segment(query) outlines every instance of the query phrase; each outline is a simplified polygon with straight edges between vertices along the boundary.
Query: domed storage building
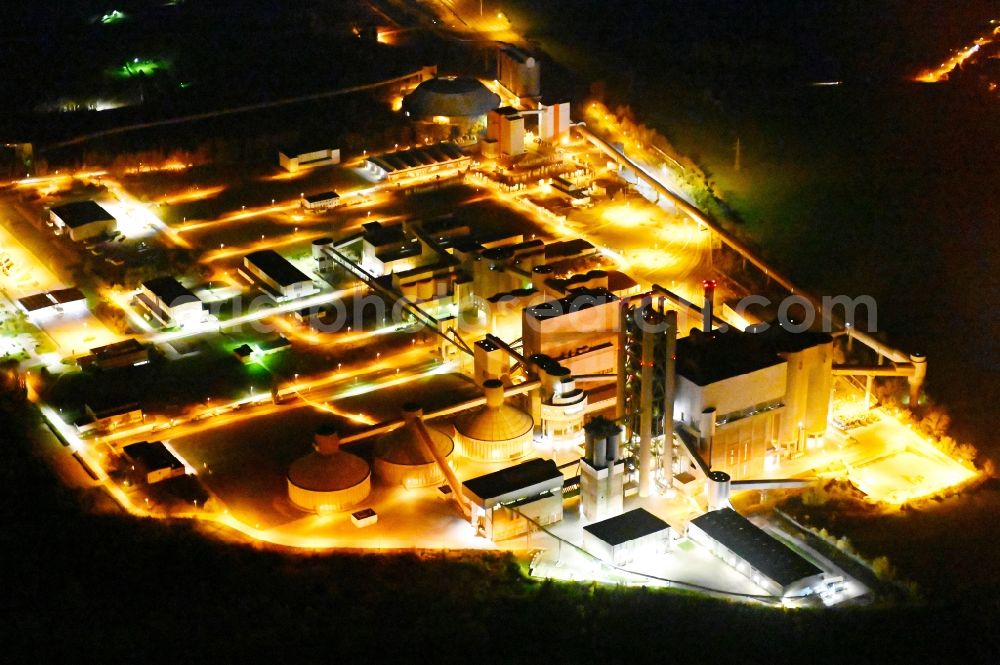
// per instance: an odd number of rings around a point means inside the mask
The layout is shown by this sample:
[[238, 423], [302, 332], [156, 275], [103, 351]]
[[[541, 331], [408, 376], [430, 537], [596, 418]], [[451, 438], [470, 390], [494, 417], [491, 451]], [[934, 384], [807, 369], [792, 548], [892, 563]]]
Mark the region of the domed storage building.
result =
[[[486, 129], [486, 113], [499, 107], [501, 102], [499, 95], [490, 91], [483, 83], [473, 77], [436, 77], [423, 82], [402, 100], [402, 108], [407, 118], [422, 126], [424, 137], [440, 139], [456, 138], [463, 135], [474, 134]], [[444, 131], [434, 131], [435, 126], [440, 127]]]
[[288, 494], [291, 501], [296, 507], [309, 512], [324, 513], [336, 512], [352, 507], [365, 500], [371, 492], [371, 471], [368, 464], [360, 457], [340, 450], [339, 436], [331, 428], [321, 428], [315, 435], [313, 452], [297, 460], [291, 464], [287, 473]]
[[[422, 417], [422, 410], [417, 406], [409, 404], [404, 406], [405, 425], [379, 438], [374, 445], [374, 471], [379, 480], [391, 485], [401, 485], [408, 488], [423, 487], [439, 485], [445, 481], [444, 474], [433, 455], [429, 454], [421, 440], [416, 421]], [[441, 458], [447, 460], [454, 452], [454, 442], [450, 436], [430, 426], [425, 426], [432, 440], [433, 448]]]
[[490, 461], [513, 460], [524, 456], [532, 451], [534, 422], [530, 415], [519, 409], [505, 403], [503, 383], [496, 379], [488, 379], [482, 384], [486, 398], [486, 405], [480, 408], [461, 415], [455, 420], [456, 442], [460, 451], [465, 457], [477, 461]]

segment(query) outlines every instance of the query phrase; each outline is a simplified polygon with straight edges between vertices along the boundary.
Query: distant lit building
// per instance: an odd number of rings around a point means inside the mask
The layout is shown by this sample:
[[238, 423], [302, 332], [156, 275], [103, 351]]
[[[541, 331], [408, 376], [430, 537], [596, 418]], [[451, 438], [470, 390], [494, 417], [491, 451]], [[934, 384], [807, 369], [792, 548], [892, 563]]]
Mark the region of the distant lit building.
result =
[[570, 110], [570, 102], [556, 102], [548, 103], [540, 102], [538, 106], [539, 115], [538, 128], [538, 138], [543, 141], [557, 142], [568, 135], [571, 123]]
[[537, 59], [517, 47], [504, 43], [498, 51], [497, 72], [497, 81], [516, 96], [523, 99], [536, 98], [541, 95], [541, 65]]
[[301, 205], [304, 209], [311, 210], [321, 210], [333, 208], [341, 205], [343, 201], [336, 191], [326, 191], [315, 194], [305, 196], [302, 198]]
[[183, 325], [202, 322], [207, 318], [204, 304], [196, 295], [173, 277], [165, 276], [143, 282], [135, 300], [141, 305], [162, 325]]
[[248, 280], [260, 284], [273, 296], [283, 299], [291, 299], [312, 294], [318, 290], [314, 281], [274, 250], [261, 250], [245, 256], [241, 271]]
[[136, 482], [142, 484], [152, 484], [176, 477], [185, 475], [186, 471], [182, 462], [166, 448], [162, 442], [149, 442], [143, 441], [127, 445], [123, 449], [123, 454], [130, 464], [129, 473]]
[[516, 156], [525, 153], [525, 119], [517, 109], [508, 106], [489, 111], [487, 118], [487, 140], [496, 142], [496, 147], [500, 155], [507, 156]]
[[304, 169], [327, 165], [340, 164], [340, 149], [330, 148], [312, 148], [306, 149], [292, 148], [280, 150], [278, 154], [279, 166], [289, 172], [294, 173]]
[[580, 462], [580, 508], [584, 519], [592, 521], [602, 520], [621, 513], [624, 506], [624, 460], [620, 450], [621, 434], [620, 426], [600, 416], [589, 421], [584, 427], [586, 444], [584, 455]]
[[617, 357], [616, 347], [620, 315], [619, 299], [605, 288], [588, 289], [582, 288], [571, 292], [565, 297], [525, 309], [523, 313], [523, 346], [525, 355], [544, 354], [568, 368], [572, 374], [612, 374], [616, 373]]
[[770, 350], [762, 347], [752, 336], [733, 329], [723, 332], [717, 330], [707, 334], [695, 328], [689, 336], [677, 341], [677, 390], [673, 416], [698, 443], [699, 454], [709, 467], [727, 472], [735, 479], [758, 477], [762, 474], [766, 457], [772, 445], [777, 441], [785, 406], [787, 371], [786, 361]]
[[402, 150], [369, 157], [365, 162], [365, 170], [376, 180], [396, 180], [407, 178], [432, 176], [459, 169], [467, 168], [471, 163], [471, 157], [463, 152], [455, 143], [443, 142], [406, 150]]
[[78, 362], [80, 366], [85, 368], [92, 366], [101, 370], [140, 365], [149, 362], [149, 349], [133, 337], [122, 341], [90, 349], [90, 354], [79, 358]]
[[85, 414], [74, 422], [76, 429], [82, 434], [90, 432], [106, 433], [122, 427], [143, 423], [144, 415], [141, 406], [135, 401], [108, 405], [90, 404], [85, 405]]
[[85, 296], [79, 288], [67, 288], [29, 295], [18, 299], [17, 303], [21, 310], [34, 319], [49, 315], [62, 316], [86, 313], [87, 309]]
[[383, 224], [377, 221], [363, 224], [361, 267], [376, 277], [386, 274], [409, 270], [420, 264], [425, 248], [416, 236], [409, 232], [403, 224]]
[[117, 230], [117, 222], [114, 216], [97, 203], [89, 200], [70, 203], [52, 207], [50, 211], [50, 220], [59, 234], [68, 234], [73, 241], [85, 240], [112, 233]]

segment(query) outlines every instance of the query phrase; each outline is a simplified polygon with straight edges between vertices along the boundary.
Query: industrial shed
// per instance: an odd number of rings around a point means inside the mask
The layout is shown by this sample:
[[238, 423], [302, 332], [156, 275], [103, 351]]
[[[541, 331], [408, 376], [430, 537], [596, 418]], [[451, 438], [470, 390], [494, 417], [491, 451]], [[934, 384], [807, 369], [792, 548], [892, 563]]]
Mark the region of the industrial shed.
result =
[[625, 565], [645, 554], [665, 552], [669, 542], [670, 528], [666, 522], [641, 507], [624, 513], [583, 527], [584, 533], [583, 545], [586, 550], [604, 560], [619, 566]]
[[477, 532], [494, 541], [515, 537], [531, 530], [535, 524], [546, 525], [560, 521], [563, 517], [562, 491], [564, 478], [554, 461], [536, 458], [514, 466], [468, 480], [463, 483], [463, 491], [472, 508], [470, 519]]
[[703, 514], [689, 522], [686, 535], [693, 541], [706, 547], [718, 557], [760, 586], [776, 596], [799, 595], [822, 580], [822, 570], [784, 544], [772, 537], [731, 508], [724, 508]]

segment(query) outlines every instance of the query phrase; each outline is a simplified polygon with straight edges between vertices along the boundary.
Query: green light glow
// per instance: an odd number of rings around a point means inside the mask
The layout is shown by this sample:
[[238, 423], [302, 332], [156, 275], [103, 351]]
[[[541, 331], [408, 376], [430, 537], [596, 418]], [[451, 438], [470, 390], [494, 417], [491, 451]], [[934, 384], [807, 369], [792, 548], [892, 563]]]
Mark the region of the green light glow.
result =
[[141, 75], [152, 76], [162, 70], [166, 70], [170, 68], [170, 62], [164, 59], [140, 58], [137, 57], [125, 62], [122, 66], [111, 69], [110, 73], [113, 77], [120, 78], [130, 78]]
[[126, 20], [127, 16], [125, 13], [118, 10], [112, 10], [102, 16], [100, 20], [101, 24], [111, 24], [120, 22]]

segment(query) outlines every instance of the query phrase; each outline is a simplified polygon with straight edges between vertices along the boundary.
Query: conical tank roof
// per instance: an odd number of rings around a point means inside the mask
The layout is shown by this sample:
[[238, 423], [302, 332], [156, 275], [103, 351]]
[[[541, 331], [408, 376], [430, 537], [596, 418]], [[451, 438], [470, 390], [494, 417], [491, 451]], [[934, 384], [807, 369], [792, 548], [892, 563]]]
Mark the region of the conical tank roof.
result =
[[534, 423], [532, 417], [523, 411], [505, 403], [503, 384], [499, 380], [491, 379], [484, 382], [483, 387], [486, 398], [486, 405], [459, 417], [455, 423], [456, 430], [464, 437], [485, 442], [508, 441], [522, 437], [533, 429]]
[[352, 454], [338, 450], [329, 454], [313, 452], [293, 462], [288, 471], [288, 480], [294, 485], [306, 490], [321, 492], [328, 492], [351, 488], [363, 482], [370, 474], [370, 468], [364, 460]]
[[[375, 444], [374, 455], [380, 459], [394, 464], [407, 466], [434, 463], [435, 459], [427, 453], [419, 438], [420, 434], [417, 430], [415, 420], [422, 415], [419, 408], [408, 405], [404, 407], [405, 425], [379, 438]], [[450, 436], [430, 426], [426, 426], [435, 449], [441, 456], [446, 458], [453, 452], [454, 443]]]

